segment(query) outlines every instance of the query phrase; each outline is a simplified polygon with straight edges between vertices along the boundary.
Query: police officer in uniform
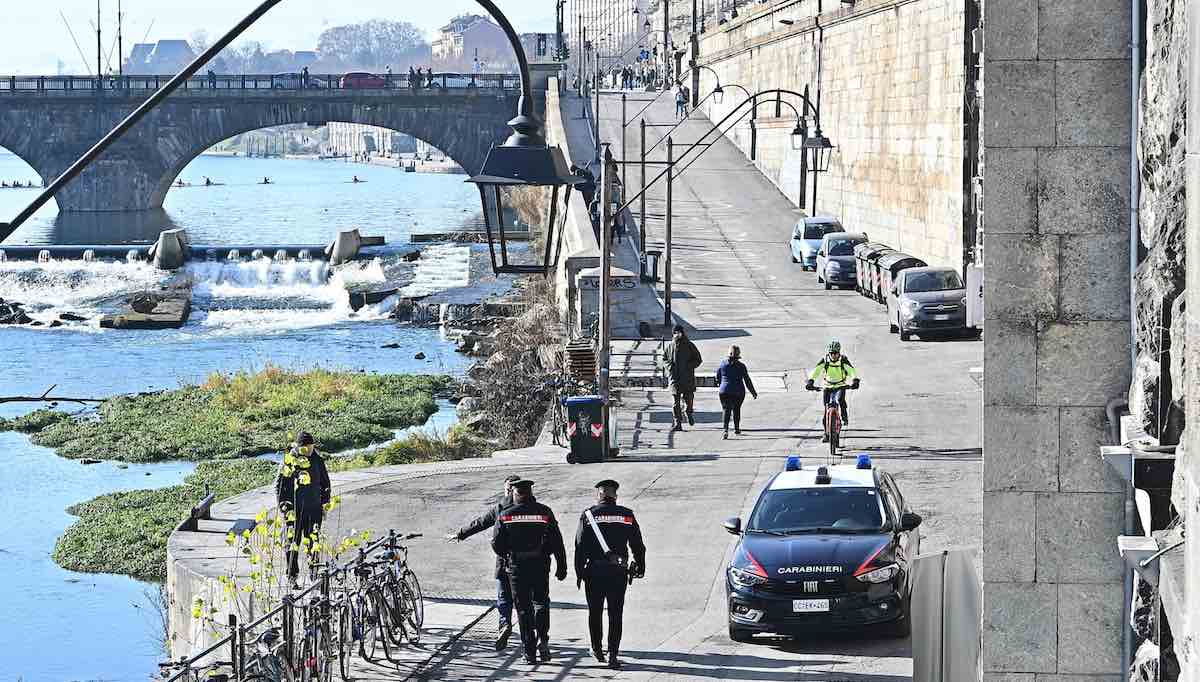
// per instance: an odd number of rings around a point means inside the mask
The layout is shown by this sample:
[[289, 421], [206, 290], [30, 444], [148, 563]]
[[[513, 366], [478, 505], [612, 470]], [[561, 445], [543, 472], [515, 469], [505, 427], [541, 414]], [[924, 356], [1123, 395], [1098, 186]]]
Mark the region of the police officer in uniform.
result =
[[530, 664], [550, 660], [548, 639], [550, 623], [549, 579], [550, 557], [554, 556], [556, 567], [555, 577], [561, 581], [567, 577], [566, 553], [561, 532], [552, 510], [547, 506], [537, 502], [532, 493], [533, 481], [522, 479], [513, 483], [513, 505], [501, 511], [493, 530], [492, 547], [496, 554], [504, 559], [513, 597], [515, 603], [526, 662]]
[[[477, 517], [467, 525], [445, 536], [447, 541], [459, 542], [493, 527], [502, 511], [513, 504], [513, 484], [521, 479], [520, 475], [512, 474], [505, 479], [504, 491], [500, 499], [483, 514]], [[507, 574], [505, 570], [503, 557], [497, 556], [495, 574], [497, 582], [497, 610], [500, 617], [499, 630], [495, 645], [497, 652], [506, 648], [512, 629], [512, 619], [513, 601]]]
[[[616, 503], [618, 484], [615, 480], [607, 479], [596, 484], [598, 503], [581, 514], [575, 544], [575, 571], [578, 585], [583, 581], [589, 613], [589, 631], [593, 656], [601, 663], [607, 661], [602, 648], [603, 634], [602, 614], [607, 601], [609, 627], [607, 660], [608, 667], [615, 670], [621, 668], [618, 655], [622, 633], [623, 610], [626, 590], [631, 578], [644, 576], [646, 550], [639, 525], [633, 511]], [[629, 560], [630, 551], [634, 560]]]

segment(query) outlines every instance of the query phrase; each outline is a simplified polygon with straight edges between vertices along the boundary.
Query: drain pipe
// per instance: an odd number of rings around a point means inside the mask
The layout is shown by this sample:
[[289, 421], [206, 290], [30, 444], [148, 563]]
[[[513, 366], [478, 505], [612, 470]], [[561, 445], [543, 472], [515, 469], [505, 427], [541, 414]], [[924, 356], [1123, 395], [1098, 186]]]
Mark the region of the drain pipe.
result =
[[[1140, 103], [1141, 51], [1140, 44], [1142, 32], [1141, 0], [1130, 0], [1131, 10], [1131, 28], [1130, 51], [1131, 57], [1130, 160], [1129, 257], [1130, 374], [1132, 382], [1136, 370], [1137, 336], [1135, 319], [1136, 309], [1136, 275], [1139, 257], [1140, 230], [1139, 226], [1140, 172], [1137, 149]], [[1133, 656], [1133, 635], [1131, 623], [1132, 603], [1135, 587], [1135, 576], [1132, 568], [1127, 568], [1123, 580], [1122, 625], [1121, 654], [1122, 678], [1128, 678]], [[1133, 483], [1130, 479], [1124, 506], [1124, 531], [1126, 535], [1134, 535], [1136, 506]], [[1117, 427], [1118, 439], [1120, 431], [1118, 423]]]

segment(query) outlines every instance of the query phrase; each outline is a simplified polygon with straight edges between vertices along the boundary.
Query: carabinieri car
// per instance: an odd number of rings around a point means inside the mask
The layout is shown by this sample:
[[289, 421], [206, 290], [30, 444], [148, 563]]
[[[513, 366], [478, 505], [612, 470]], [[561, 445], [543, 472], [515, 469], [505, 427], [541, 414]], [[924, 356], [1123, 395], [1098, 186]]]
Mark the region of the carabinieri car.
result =
[[910, 631], [909, 609], [911, 586], [910, 562], [918, 555], [920, 516], [910, 511], [892, 476], [874, 466], [867, 455], [860, 455], [854, 464], [803, 467], [798, 457], [788, 456], [784, 470], [773, 477], [759, 497], [744, 528], [737, 517], [725, 521], [725, 530], [740, 537], [726, 575], [729, 635], [734, 641], [748, 642], [758, 633], [792, 636], [835, 630], [861, 630], [867, 626], [880, 626], [889, 636], [906, 637]]

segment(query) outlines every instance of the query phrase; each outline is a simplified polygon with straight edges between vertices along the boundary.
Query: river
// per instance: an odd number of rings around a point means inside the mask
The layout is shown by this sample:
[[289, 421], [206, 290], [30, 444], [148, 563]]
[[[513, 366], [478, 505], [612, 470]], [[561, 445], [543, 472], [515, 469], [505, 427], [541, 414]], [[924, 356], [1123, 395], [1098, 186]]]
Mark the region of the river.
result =
[[[34, 305], [34, 317], [49, 320], [65, 310], [84, 314], [90, 320], [58, 328], [0, 327], [0, 395], [40, 394], [54, 384], [56, 395], [98, 396], [165, 388], [202, 379], [207, 373], [273, 365], [294, 368], [317, 366], [385, 372], [463, 372], [466, 363], [435, 330], [400, 327], [375, 308], [351, 311], [344, 290], [346, 280], [392, 280], [401, 266], [386, 260], [326, 279], [325, 263], [248, 264], [202, 263], [188, 266], [196, 281], [196, 313], [182, 330], [158, 332], [100, 331], [95, 316], [118, 305], [125, 295], [162, 279], [162, 274], [141, 263], [0, 263], [0, 297]], [[0, 622], [0, 681], [145, 680], [156, 670], [162, 626], [144, 593], [154, 587], [121, 576], [80, 574], [61, 569], [49, 558], [56, 539], [73, 520], [65, 507], [108, 491], [175, 484], [193, 468], [187, 462], [121, 467], [109, 462], [88, 466], [58, 457], [19, 434], [1, 433], [4, 472], [0, 477], [0, 584], [4, 584], [5, 616]], [[359, 227], [365, 235], [385, 235], [389, 244], [406, 245], [410, 231], [455, 229], [478, 214], [478, 194], [462, 175], [412, 174], [389, 168], [337, 162], [201, 157], [181, 174], [182, 179], [201, 183], [206, 175], [222, 186], [173, 188], [162, 211], [144, 215], [60, 216], [52, 206], [44, 208], [6, 243], [146, 243], [166, 227], [186, 227], [194, 243], [328, 243], [339, 228]], [[480, 247], [448, 246], [426, 252], [421, 268], [400, 276], [412, 292], [465, 286], [468, 266], [474, 282]], [[35, 189], [0, 189], [0, 219], [9, 219], [37, 194]], [[0, 150], [0, 181], [31, 180], [37, 176], [19, 159]], [[0, 415], [14, 416], [34, 407], [4, 405]], [[444, 408], [434, 419], [444, 426], [451, 417]], [[272, 186], [254, 184], [269, 176]], [[367, 182], [350, 183], [353, 174]]]

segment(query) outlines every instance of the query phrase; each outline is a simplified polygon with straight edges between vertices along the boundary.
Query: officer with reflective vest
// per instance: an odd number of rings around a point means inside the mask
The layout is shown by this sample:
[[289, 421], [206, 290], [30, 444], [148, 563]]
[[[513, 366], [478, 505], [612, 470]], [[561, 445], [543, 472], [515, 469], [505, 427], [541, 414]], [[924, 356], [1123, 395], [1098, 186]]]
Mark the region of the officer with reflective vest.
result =
[[554, 556], [556, 567], [555, 577], [561, 581], [567, 577], [566, 553], [561, 532], [553, 511], [547, 506], [537, 502], [532, 493], [532, 481], [523, 479], [513, 483], [513, 505], [500, 513], [493, 531], [492, 546], [495, 553], [505, 561], [513, 599], [515, 603], [526, 662], [532, 664], [551, 659], [548, 639], [550, 624], [549, 578], [550, 556]]
[[[616, 503], [618, 484], [615, 480], [607, 479], [596, 484], [598, 503], [582, 513], [575, 542], [575, 572], [578, 586], [584, 582], [589, 614], [588, 624], [593, 657], [600, 663], [607, 662], [603, 647], [603, 610], [607, 602], [609, 624], [607, 660], [608, 667], [615, 670], [621, 668], [618, 655], [622, 633], [623, 612], [626, 590], [632, 578], [644, 577], [646, 550], [639, 525], [633, 511]], [[631, 551], [634, 559], [628, 559]]]
[[[806, 384], [806, 389], [815, 391], [815, 384], [817, 380], [823, 379], [823, 405], [828, 405], [831, 392], [840, 390], [839, 403], [843, 425], [850, 425], [846, 396], [846, 387], [857, 389], [860, 382], [856, 370], [848, 358], [841, 353], [841, 345], [839, 341], [833, 340], [828, 344], [826, 356], [814, 367]], [[822, 442], [828, 439], [827, 433], [823, 438]]]
[[307, 552], [323, 520], [325, 506], [331, 500], [331, 481], [324, 461], [311, 434], [302, 431], [297, 434], [295, 442], [284, 456], [276, 481], [276, 498], [278, 506], [287, 523], [288, 533], [288, 548], [286, 552], [287, 575], [294, 588], [299, 571], [298, 550], [304, 548]]

